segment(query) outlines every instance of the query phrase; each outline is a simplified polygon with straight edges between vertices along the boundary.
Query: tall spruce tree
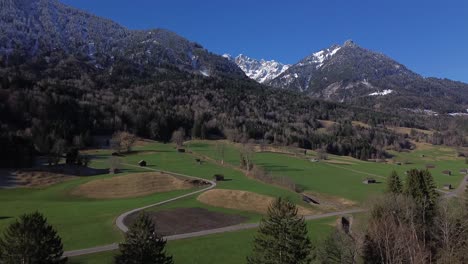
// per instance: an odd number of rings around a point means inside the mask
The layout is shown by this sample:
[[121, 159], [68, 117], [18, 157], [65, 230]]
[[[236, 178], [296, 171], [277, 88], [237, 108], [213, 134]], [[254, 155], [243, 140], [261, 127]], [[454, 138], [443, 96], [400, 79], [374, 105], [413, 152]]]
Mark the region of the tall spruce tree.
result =
[[400, 178], [396, 171], [392, 171], [392, 172], [389, 177], [387, 183], [387, 192], [390, 193], [397, 194], [401, 194], [403, 191], [403, 186]]
[[246, 259], [249, 264], [288, 264], [293, 263], [298, 264], [311, 263], [311, 243], [308, 236], [308, 232], [305, 221], [303, 217], [298, 216], [298, 210], [296, 205], [287, 200], [279, 198], [269, 207], [267, 216], [261, 221], [258, 233], [254, 241], [253, 254]]
[[48, 224], [46, 219], [42, 214], [35, 212], [36, 213], [22, 215], [19, 219], [8, 227], [5, 232], [3, 238], [0, 238], [0, 263], [5, 264], [61, 264], [67, 262], [67, 258], [63, 258], [63, 246], [60, 238], [52, 226]]
[[147, 214], [141, 213], [136, 220], [131, 226], [125, 236], [125, 242], [120, 244], [119, 245], [120, 255], [116, 256], [115, 261], [118, 264], [172, 264], [173, 262], [172, 256], [168, 256], [165, 251], [166, 241], [156, 233], [156, 227], [150, 218]]
[[431, 174], [428, 170], [421, 170], [413, 169], [408, 172], [408, 176], [406, 182], [405, 193], [413, 198], [420, 207], [422, 211], [421, 213], [423, 218], [423, 220], [426, 225], [431, 222], [434, 216], [437, 204], [437, 200], [439, 196], [436, 190], [436, 185], [433, 178]]

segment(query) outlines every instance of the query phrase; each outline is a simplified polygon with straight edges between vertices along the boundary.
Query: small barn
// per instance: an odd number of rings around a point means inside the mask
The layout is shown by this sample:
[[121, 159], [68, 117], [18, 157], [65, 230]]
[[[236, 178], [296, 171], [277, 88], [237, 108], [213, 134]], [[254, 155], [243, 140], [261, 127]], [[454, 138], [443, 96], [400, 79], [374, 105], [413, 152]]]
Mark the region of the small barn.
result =
[[367, 178], [362, 182], [365, 184], [374, 184], [378, 182], [373, 178]]
[[462, 169], [458, 172], [460, 172], [460, 174], [464, 174], [464, 175], [468, 174], [468, 169]]
[[433, 164], [426, 164], [426, 169], [432, 169], [437, 167]]
[[444, 184], [443, 189], [445, 190], [449, 190], [453, 189], [452, 185], [450, 184]]
[[147, 166], [147, 162], [144, 160], [140, 160], [138, 163], [138, 165], [142, 167], [146, 167]]
[[213, 177], [215, 181], [224, 181], [225, 179], [224, 175], [220, 174], [215, 174], [214, 177]]
[[307, 203], [320, 204], [318, 200], [308, 195], [304, 194], [302, 196], [303, 201]]
[[202, 160], [198, 158], [194, 160], [200, 165], [202, 164]]
[[449, 176], [453, 174], [452, 173], [450, 170], [445, 170], [441, 172], [444, 173], [442, 174], [449, 175]]

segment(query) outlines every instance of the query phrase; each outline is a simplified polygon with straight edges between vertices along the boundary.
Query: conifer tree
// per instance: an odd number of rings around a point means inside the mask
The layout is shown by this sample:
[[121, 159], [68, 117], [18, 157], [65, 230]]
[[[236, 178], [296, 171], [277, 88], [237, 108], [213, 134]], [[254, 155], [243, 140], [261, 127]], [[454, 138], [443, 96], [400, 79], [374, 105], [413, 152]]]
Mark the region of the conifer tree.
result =
[[288, 264], [293, 263], [298, 264], [311, 263], [311, 243], [308, 236], [308, 232], [305, 221], [303, 217], [298, 216], [298, 210], [296, 205], [287, 200], [279, 198], [269, 207], [267, 216], [261, 221], [258, 233], [254, 241], [253, 254], [246, 259], [249, 264], [262, 264], [266, 263], [283, 264]]
[[172, 264], [173, 262], [172, 256], [168, 256], [165, 251], [166, 241], [156, 233], [156, 228], [154, 224], [147, 214], [141, 213], [129, 229], [125, 236], [125, 241], [119, 245], [120, 254], [115, 259], [116, 264]]
[[3, 237], [0, 240], [0, 263], [5, 264], [15, 264], [19, 263], [26, 264], [59, 264], [66, 263], [67, 259], [63, 257], [63, 247], [61, 239], [51, 225], [48, 224], [46, 219], [42, 214], [35, 212], [36, 213], [22, 215], [18, 220], [10, 225], [6, 230]]
[[403, 192], [403, 188], [401, 180], [396, 171], [392, 171], [392, 172], [388, 179], [387, 184], [387, 192], [390, 193], [396, 194], [400, 194]]
[[428, 170], [421, 170], [411, 169], [408, 173], [405, 190], [405, 194], [411, 196], [422, 209], [422, 214], [424, 222], [426, 223], [430, 223], [435, 213], [437, 203], [438, 195], [436, 189], [436, 185], [433, 178], [431, 174]]

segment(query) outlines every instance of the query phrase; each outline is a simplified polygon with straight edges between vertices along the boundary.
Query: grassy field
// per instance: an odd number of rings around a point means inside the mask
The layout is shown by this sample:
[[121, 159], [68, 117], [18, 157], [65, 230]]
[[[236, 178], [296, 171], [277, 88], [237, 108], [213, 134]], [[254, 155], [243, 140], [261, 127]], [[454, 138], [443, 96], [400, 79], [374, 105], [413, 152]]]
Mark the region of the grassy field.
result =
[[[71, 195], [74, 189], [80, 185], [96, 179], [104, 179], [118, 176], [110, 175], [100, 175], [89, 177], [83, 177], [45, 188], [29, 189], [24, 188], [0, 190], [0, 232], [18, 216], [24, 213], [39, 211], [45, 215], [58, 231], [63, 240], [66, 250], [85, 248], [114, 242], [122, 240], [122, 234], [114, 225], [115, 218], [122, 213], [131, 209], [155, 203], [189, 192], [191, 190], [184, 190], [153, 194], [136, 198], [108, 199], [90, 199]], [[211, 179], [214, 174], [221, 172], [232, 181], [220, 182], [219, 187], [227, 189], [235, 189], [251, 191], [272, 196], [283, 196], [300, 203], [299, 195], [289, 191], [252, 180], [244, 176], [241, 172], [227, 168], [208, 162], [199, 165], [193, 156], [176, 152], [172, 145], [156, 143], [138, 147], [134, 153], [122, 158], [123, 163], [137, 164], [138, 160], [145, 159], [149, 167]], [[241, 213], [237, 211], [207, 206], [197, 201], [195, 196], [167, 206], [172, 207], [202, 207], [212, 210], [235, 213]], [[103, 150], [90, 152], [93, 156], [92, 167], [104, 168], [108, 166], [107, 162], [110, 152]], [[123, 166], [121, 175], [148, 171], [141, 168]], [[247, 212], [243, 212], [251, 221], [258, 220], [260, 216]]]
[[[306, 155], [298, 149], [280, 149], [289, 153], [285, 154], [274, 152], [256, 152], [253, 158], [254, 162], [276, 176], [288, 176], [306, 191], [344, 198], [360, 203], [383, 191], [386, 176], [394, 169], [403, 177], [404, 172], [412, 168], [424, 168], [426, 164], [433, 164], [437, 167], [431, 170], [439, 187], [446, 183], [458, 185], [463, 176], [459, 174], [459, 169], [468, 167], [461, 158], [456, 158], [456, 150], [439, 146], [419, 145], [419, 148], [408, 153], [394, 153], [393, 161], [386, 163], [366, 162], [347, 157], [329, 156], [329, 161], [312, 162], [308, 160], [316, 154], [311, 150]], [[131, 198], [109, 199], [92, 199], [75, 196], [71, 194], [78, 186], [97, 179], [108, 179], [117, 176], [105, 174], [96, 176], [78, 178], [45, 188], [25, 189], [0, 189], [0, 232], [19, 215], [37, 210], [43, 213], [59, 232], [66, 250], [86, 248], [121, 241], [123, 237], [114, 225], [115, 217], [128, 210], [162, 201], [192, 191], [188, 190], [172, 191]], [[243, 190], [273, 197], [286, 196], [299, 205], [320, 210], [304, 203], [299, 194], [285, 189], [263, 183], [248, 177], [235, 167], [239, 165], [239, 145], [221, 141], [225, 146], [225, 163], [230, 166], [223, 166], [218, 162], [220, 158], [215, 144], [221, 144], [211, 141], [195, 141], [187, 143], [189, 153], [178, 153], [172, 144], [152, 143], [137, 146], [133, 153], [122, 157], [122, 163], [136, 164], [141, 160], [147, 160], [148, 167], [195, 176], [211, 180], [214, 174], [222, 173], [229, 181], [218, 182], [218, 188], [232, 190]], [[203, 239], [209, 239], [225, 245], [227, 251], [236, 248], [234, 241], [245, 241], [253, 234], [249, 231], [174, 242], [170, 242], [169, 250], [184, 263], [185, 252], [201, 252], [199, 263], [203, 263], [203, 257], [210, 248], [203, 248]], [[239, 214], [245, 216], [248, 222], [256, 222], [262, 217], [259, 213], [214, 207], [199, 202], [194, 195], [150, 210], [158, 210], [174, 208], [191, 208], [198, 207], [229, 214]], [[87, 152], [93, 156], [92, 167], [99, 168], [108, 168], [109, 150], [96, 150]], [[122, 166], [122, 175], [144, 172], [148, 170], [131, 166]], [[365, 177], [373, 177], [382, 183], [371, 185], [361, 184]], [[444, 175], [440, 172], [447, 169], [453, 171], [453, 176]], [[195, 159], [201, 157], [209, 157], [200, 165]], [[208, 242], [208, 247], [215, 242]]]
[[[288, 176], [307, 191], [317, 192], [341, 197], [359, 202], [364, 201], [384, 190], [386, 177], [395, 169], [404, 180], [406, 171], [414, 168], [424, 169], [426, 164], [433, 164], [437, 167], [430, 170], [439, 188], [442, 188], [444, 184], [451, 184], [455, 187], [459, 184], [463, 177], [459, 172], [460, 169], [468, 167], [464, 162], [464, 158], [456, 158], [456, 149], [440, 146], [434, 146], [426, 144], [418, 144], [418, 148], [410, 152], [390, 152], [394, 157], [386, 163], [362, 161], [354, 158], [329, 155], [329, 160], [321, 162], [310, 162], [310, 158], [315, 157], [315, 152], [309, 150], [306, 156], [297, 149], [289, 149], [287, 154], [279, 153], [281, 149], [276, 152], [255, 152], [253, 159], [255, 164], [261, 166], [276, 176]], [[240, 162], [239, 145], [223, 142], [194, 141], [189, 144], [190, 150], [219, 161], [221, 159], [216, 144], [225, 144], [225, 162], [237, 166]], [[361, 182], [368, 177], [374, 178], [381, 184], [365, 185]], [[443, 170], [452, 170], [452, 176], [443, 175]]]
[[[256, 229], [251, 229], [230, 233], [218, 234], [195, 238], [168, 242], [167, 252], [173, 255], [175, 263], [192, 263], [197, 264], [214, 263], [237, 264], [245, 263], [246, 258], [251, 251], [252, 243], [255, 235]], [[310, 236], [315, 245], [330, 232], [332, 231], [335, 218], [328, 218], [307, 222]], [[71, 264], [110, 264], [116, 252], [108, 252], [71, 258]]]

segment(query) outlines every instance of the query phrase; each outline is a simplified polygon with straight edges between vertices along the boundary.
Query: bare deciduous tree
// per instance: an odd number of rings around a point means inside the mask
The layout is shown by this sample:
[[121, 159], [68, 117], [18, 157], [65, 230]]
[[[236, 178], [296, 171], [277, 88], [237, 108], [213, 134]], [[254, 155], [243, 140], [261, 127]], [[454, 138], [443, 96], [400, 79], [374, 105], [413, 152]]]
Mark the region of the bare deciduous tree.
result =
[[222, 142], [218, 142], [220, 141], [216, 142], [216, 147], [217, 155], [218, 153], [220, 160], [221, 158], [221, 164], [224, 164], [225, 154], [225, 144]]
[[112, 137], [110, 144], [112, 149], [119, 153], [124, 152], [130, 152], [133, 146], [137, 139], [138, 138], [134, 135], [130, 133], [126, 132], [116, 132]]
[[171, 140], [172, 140], [172, 142], [176, 144], [178, 148], [182, 147], [185, 139], [185, 130], [183, 128], [179, 128], [179, 129], [173, 132]]
[[120, 158], [113, 156], [112, 155], [109, 159], [109, 172], [110, 174], [114, 174], [118, 172], [118, 171], [121, 167], [121, 162]]
[[254, 151], [253, 146], [250, 144], [243, 144], [240, 150], [241, 166], [243, 168], [249, 171], [253, 168], [253, 160], [252, 162]]

